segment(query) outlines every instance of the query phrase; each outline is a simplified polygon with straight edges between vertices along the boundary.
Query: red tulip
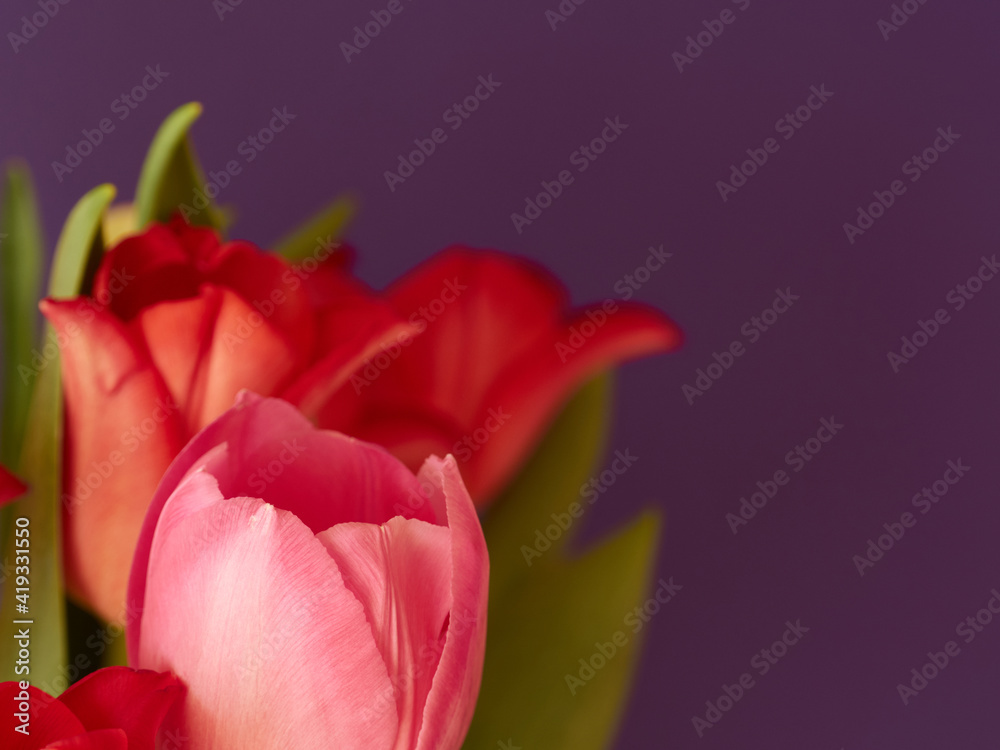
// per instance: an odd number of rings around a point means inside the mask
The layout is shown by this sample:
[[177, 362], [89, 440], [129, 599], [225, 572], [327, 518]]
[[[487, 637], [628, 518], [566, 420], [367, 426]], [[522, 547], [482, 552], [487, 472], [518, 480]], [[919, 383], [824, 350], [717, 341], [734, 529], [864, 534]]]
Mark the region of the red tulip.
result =
[[174, 671], [189, 688], [181, 727], [195, 750], [238, 748], [242, 750], [357, 748], [368, 750], [450, 750], [459, 748], [470, 723], [479, 687], [485, 642], [488, 560], [482, 529], [453, 459], [430, 458], [416, 477], [383, 449], [333, 432], [317, 430], [287, 402], [246, 393], [232, 409], [194, 438], [174, 462], [157, 490], [139, 540], [129, 586], [129, 610], [140, 614], [127, 632], [130, 662], [148, 668]]
[[110, 666], [88, 675], [54, 698], [25, 682], [0, 682], [0, 702], [5, 710], [2, 748], [10, 750], [155, 750], [159, 736], [163, 750], [181, 750], [182, 738], [160, 734], [161, 724], [170, 709], [184, 693], [183, 685], [172, 675]]
[[563, 404], [586, 380], [629, 359], [669, 350], [680, 344], [680, 331], [669, 319], [649, 307], [608, 299], [602, 304], [571, 311], [565, 289], [549, 272], [535, 264], [503, 254], [454, 247], [434, 257], [394, 284], [385, 294], [389, 302], [422, 333], [418, 337], [384, 348], [351, 377], [352, 386], [326, 402], [319, 415], [319, 424], [383, 445], [414, 469], [429, 455], [453, 453], [459, 460], [466, 484], [478, 506], [486, 504], [524, 463]]
[[129, 566], [140, 526], [158, 480], [189, 437], [229, 408], [240, 389], [248, 388], [265, 395], [280, 395], [305, 408], [318, 408], [380, 342], [410, 328], [348, 275], [343, 254], [321, 245], [316, 256], [296, 267], [245, 242], [221, 243], [213, 230], [191, 227], [179, 219], [168, 225], [156, 225], [108, 250], [100, 265], [90, 298], [44, 301], [41, 308], [55, 328], [61, 345], [67, 416], [67, 436], [64, 508], [67, 584], [71, 593], [109, 620], [121, 617]]

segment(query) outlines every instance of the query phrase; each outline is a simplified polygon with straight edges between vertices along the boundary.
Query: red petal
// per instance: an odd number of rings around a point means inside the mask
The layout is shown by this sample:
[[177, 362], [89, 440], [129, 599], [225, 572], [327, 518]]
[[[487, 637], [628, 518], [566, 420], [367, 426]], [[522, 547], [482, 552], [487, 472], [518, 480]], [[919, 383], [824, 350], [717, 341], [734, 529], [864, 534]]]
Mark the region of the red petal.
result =
[[59, 697], [59, 701], [68, 706], [90, 732], [107, 729], [122, 729], [127, 736], [128, 750], [155, 750], [157, 732], [168, 711], [185, 694], [181, 681], [169, 674], [119, 667], [108, 667], [94, 672], [73, 685]]
[[141, 234], [126, 238], [106, 254], [96, 276], [93, 294], [99, 303], [110, 306], [113, 313], [123, 321], [130, 321], [144, 310], [168, 302], [197, 298], [203, 284], [208, 283], [227, 288], [240, 297], [247, 306], [255, 309], [288, 340], [294, 352], [294, 361], [304, 363], [312, 357], [315, 333], [308, 296], [283, 260], [246, 242], [221, 243], [217, 232], [206, 228], [190, 226], [179, 217], [167, 225], [155, 224]]
[[45, 746], [44, 750], [131, 750], [126, 732], [120, 729], [104, 729], [57, 741]]
[[204, 269], [206, 281], [233, 290], [289, 341], [293, 349], [296, 362], [307, 362], [313, 355], [316, 332], [313, 314], [306, 291], [301, 288], [301, 282], [283, 259], [246, 242], [231, 242], [220, 246]]
[[[376, 297], [362, 285], [339, 273], [327, 272], [313, 282], [313, 294], [324, 301], [318, 312], [318, 361], [304, 373], [282, 394], [282, 398], [296, 405], [307, 417], [316, 418], [322, 411], [330, 408], [329, 401], [346, 399], [349, 404], [334, 407], [337, 411], [352, 408], [357, 389], [345, 387], [347, 383], [367, 361], [385, 351], [399, 351], [411, 341], [418, 329], [401, 318], [390, 304]], [[322, 292], [315, 290], [321, 284]], [[326, 425], [321, 417], [320, 424]]]
[[487, 409], [481, 412], [477, 428], [488, 423], [490, 410], [509, 412], [509, 420], [489, 437], [489, 442], [463, 465], [463, 474], [473, 496], [481, 503], [494, 497], [528, 458], [568, 398], [588, 380], [629, 360], [670, 350], [678, 346], [681, 339], [679, 331], [663, 314], [642, 306], [618, 302], [618, 311], [608, 315], [605, 323], [573, 354], [563, 357], [556, 346], [567, 342], [567, 332], [589, 319], [582, 313], [548, 341], [538, 346], [533, 355], [503, 373], [484, 400]]
[[294, 348], [274, 327], [235, 293], [227, 289], [205, 284], [196, 299], [161, 303], [143, 310], [132, 324], [134, 330], [147, 344], [153, 363], [161, 374], [174, 399], [183, 409], [187, 433], [193, 434], [231, 407], [237, 394], [245, 388], [267, 395], [272, 394], [286, 382], [298, 364]]
[[4, 750], [37, 750], [59, 740], [82, 734], [85, 730], [84, 726], [68, 707], [35, 687], [28, 686], [30, 711], [29, 735], [14, 730], [23, 722], [12, 715], [19, 712], [19, 703], [16, 699], [21, 692], [18, 682], [2, 682], [0, 686], [0, 703], [3, 707], [4, 713], [0, 733]]
[[131, 320], [145, 307], [167, 300], [183, 299], [197, 295], [200, 280], [198, 272], [192, 263], [192, 254], [170, 226], [155, 224], [142, 233], [128, 237], [105, 254], [94, 280], [93, 297], [100, 305], [109, 306], [114, 315], [125, 321]]
[[13, 474], [4, 467], [0, 465], [0, 507], [17, 499], [22, 495], [27, 492], [27, 486]]
[[96, 312], [83, 300], [43, 301], [41, 308], [61, 337], [67, 432], [65, 491], [63, 498], [67, 584], [71, 593], [109, 620], [122, 616], [129, 566], [142, 521], [158, 481], [185, 440], [178, 413], [162, 381], [142, 347], [132, 339], [122, 324], [108, 313]]
[[[528, 456], [562, 405], [584, 381], [629, 359], [672, 349], [680, 343], [680, 332], [668, 318], [646, 306], [619, 303], [610, 315], [598, 305], [573, 314], [567, 307], [567, 297], [561, 284], [540, 266], [502, 254], [453, 248], [430, 260], [395, 285], [389, 293], [400, 315], [420, 322], [427, 329], [351, 401], [343, 394], [324, 413], [320, 423], [383, 445], [415, 469], [428, 454], [453, 452], [463, 458], [462, 472], [473, 498], [482, 506], [506, 484]], [[585, 322], [594, 327], [593, 334], [566, 354], [572, 331]], [[499, 429], [485, 429], [497, 423], [497, 411], [511, 415]], [[485, 431], [489, 442], [463, 443]], [[601, 325], [586, 317], [588, 310]]]

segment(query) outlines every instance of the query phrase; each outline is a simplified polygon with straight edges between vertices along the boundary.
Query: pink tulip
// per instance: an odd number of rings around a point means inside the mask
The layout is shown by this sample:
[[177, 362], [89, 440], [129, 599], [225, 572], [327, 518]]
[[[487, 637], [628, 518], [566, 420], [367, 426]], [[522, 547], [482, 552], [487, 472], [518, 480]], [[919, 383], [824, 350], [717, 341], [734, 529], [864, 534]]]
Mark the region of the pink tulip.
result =
[[179, 216], [169, 224], [156, 224], [108, 249], [97, 269], [91, 296], [41, 302], [41, 308], [59, 335], [66, 413], [63, 508], [64, 551], [67, 588], [73, 598], [108, 621], [121, 619], [129, 568], [136, 539], [157, 482], [188, 439], [232, 406], [236, 394], [243, 389], [284, 398], [305, 410], [321, 405], [383, 341], [391, 341], [411, 328], [349, 273], [350, 254], [330, 245], [297, 267], [244, 241], [223, 242], [213, 229], [189, 226]]
[[447, 750], [460, 747], [471, 720], [480, 683], [485, 641], [488, 559], [481, 526], [453, 458], [429, 457], [416, 477], [384, 449], [333, 432], [317, 430], [287, 402], [243, 393], [232, 408], [193, 439], [175, 460], [155, 493], [139, 539], [129, 584], [129, 606], [134, 618], [127, 632], [130, 664], [172, 672], [187, 684], [188, 695], [176, 729], [191, 738], [191, 750], [310, 748]]

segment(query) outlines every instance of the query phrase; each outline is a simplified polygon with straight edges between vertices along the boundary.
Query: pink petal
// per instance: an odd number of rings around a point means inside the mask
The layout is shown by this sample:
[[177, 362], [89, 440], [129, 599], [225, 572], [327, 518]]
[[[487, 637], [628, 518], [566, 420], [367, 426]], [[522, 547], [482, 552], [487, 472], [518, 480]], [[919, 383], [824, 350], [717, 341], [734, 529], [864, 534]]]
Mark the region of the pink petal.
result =
[[[336, 433], [316, 430], [295, 408], [280, 399], [263, 399], [246, 391], [236, 406], [203, 431], [181, 452], [159, 486], [137, 548], [135, 567], [141, 574], [132, 578], [131, 607], [142, 601], [142, 577], [155, 520], [171, 492], [190, 471], [201, 468], [210, 472], [217, 480], [224, 497], [256, 496], [279, 508], [295, 513], [304, 524], [317, 533], [341, 522], [356, 521], [380, 524], [399, 514], [440, 524], [435, 511], [424, 499], [419, 481], [403, 466], [381, 447], [366, 444]], [[324, 488], [324, 494], [317, 498], [317, 488]]]
[[451, 604], [451, 535], [449, 529], [420, 521], [395, 517], [382, 526], [357, 523], [340, 524], [318, 535], [341, 570], [347, 586], [362, 603], [376, 643], [388, 670], [391, 683], [397, 691], [369, 696], [370, 708], [390, 707], [399, 713], [399, 732], [393, 749], [406, 750], [415, 747], [422, 720], [423, 709], [443, 647]]
[[176, 673], [188, 687], [184, 730], [194, 748], [237, 747], [243, 750], [357, 748], [390, 747], [397, 730], [396, 710], [371, 710], [369, 697], [392, 691], [386, 668], [367, 624], [363, 607], [345, 587], [336, 564], [313, 534], [291, 514], [252, 498], [223, 499], [210, 476], [201, 472], [192, 474], [172, 495], [163, 509], [151, 547], [137, 650], [139, 666]]
[[480, 686], [486, 639], [489, 560], [483, 532], [472, 501], [463, 483], [454, 458], [449, 456], [445, 459], [429, 458], [420, 471], [419, 479], [440, 489], [441, 499], [446, 508], [451, 545], [451, 609], [449, 625], [444, 647], [426, 704], [416, 750], [434, 750], [460, 747], [471, 722]]

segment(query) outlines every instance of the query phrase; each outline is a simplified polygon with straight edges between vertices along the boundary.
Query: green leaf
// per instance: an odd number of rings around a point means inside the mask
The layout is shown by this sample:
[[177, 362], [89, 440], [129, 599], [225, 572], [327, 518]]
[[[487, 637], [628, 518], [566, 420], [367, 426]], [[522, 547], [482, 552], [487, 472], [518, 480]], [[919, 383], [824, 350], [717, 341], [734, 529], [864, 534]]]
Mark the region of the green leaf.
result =
[[37, 342], [38, 328], [38, 299], [44, 250], [40, 220], [30, 173], [25, 165], [15, 164], [7, 168], [0, 227], [0, 270], [2, 277], [3, 380], [3, 418], [0, 430], [0, 462], [9, 467], [15, 467], [18, 463], [33, 378], [23, 368], [30, 368], [30, 352]]
[[[11, 645], [19, 629], [26, 626], [15, 620], [31, 620], [30, 672], [27, 676], [33, 684], [56, 696], [66, 688], [67, 642], [60, 519], [63, 446], [63, 407], [59, 355], [49, 359], [39, 375], [31, 399], [18, 474], [31, 487], [26, 495], [11, 505], [13, 517], [27, 519], [30, 565], [27, 602], [16, 600], [16, 578], [8, 577], [4, 583], [0, 608], [0, 640]], [[72, 297], [87, 288], [104, 249], [102, 226], [103, 212], [116, 193], [112, 185], [102, 185], [86, 194], [70, 213], [57, 244], [48, 293], [53, 297]], [[6, 647], [0, 650], [0, 680], [15, 680], [17, 649]], [[11, 526], [4, 540], [4, 561], [9, 564], [15, 560], [15, 526]], [[26, 604], [27, 613], [17, 611], [18, 604]]]
[[[487, 651], [481, 691], [473, 723], [464, 746], [468, 750], [493, 750], [499, 741], [512, 740], [514, 746], [552, 750], [594, 750], [609, 746], [620, 719], [642, 638], [624, 623], [625, 617], [647, 598], [659, 531], [659, 520], [655, 514], [644, 514], [625, 529], [579, 557], [568, 556], [566, 546], [580, 520], [528, 566], [522, 549], [536, 545], [535, 533], [554, 523], [551, 513], [563, 514], [580, 496], [581, 485], [591, 476], [602, 449], [607, 429], [610, 395], [609, 377], [601, 377], [584, 387], [568, 405], [520, 476], [498, 501], [483, 523], [491, 560], [491, 573]], [[627, 640], [595, 675], [572, 693], [565, 676], [579, 677], [579, 659], [590, 660], [598, 643], [612, 642], [617, 631]]]
[[[167, 222], [183, 205], [190, 224], [212, 227], [221, 231], [225, 225], [224, 214], [205, 193], [204, 175], [188, 137], [188, 130], [202, 113], [201, 103], [191, 102], [180, 107], [170, 114], [157, 131], [144, 162], [135, 197], [139, 227], [143, 228], [151, 222]], [[207, 204], [199, 209], [195, 202]]]
[[110, 184], [103, 184], [86, 193], [70, 212], [57, 245], [48, 290], [49, 296], [59, 299], [75, 297], [82, 293], [89, 293], [94, 275], [99, 267], [104, 248], [102, 222], [104, 213], [116, 195], [116, 188]]
[[293, 263], [314, 255], [318, 247], [325, 247], [343, 236], [344, 231], [356, 213], [356, 202], [351, 196], [345, 195], [339, 197], [298, 229], [275, 244], [273, 249]]

